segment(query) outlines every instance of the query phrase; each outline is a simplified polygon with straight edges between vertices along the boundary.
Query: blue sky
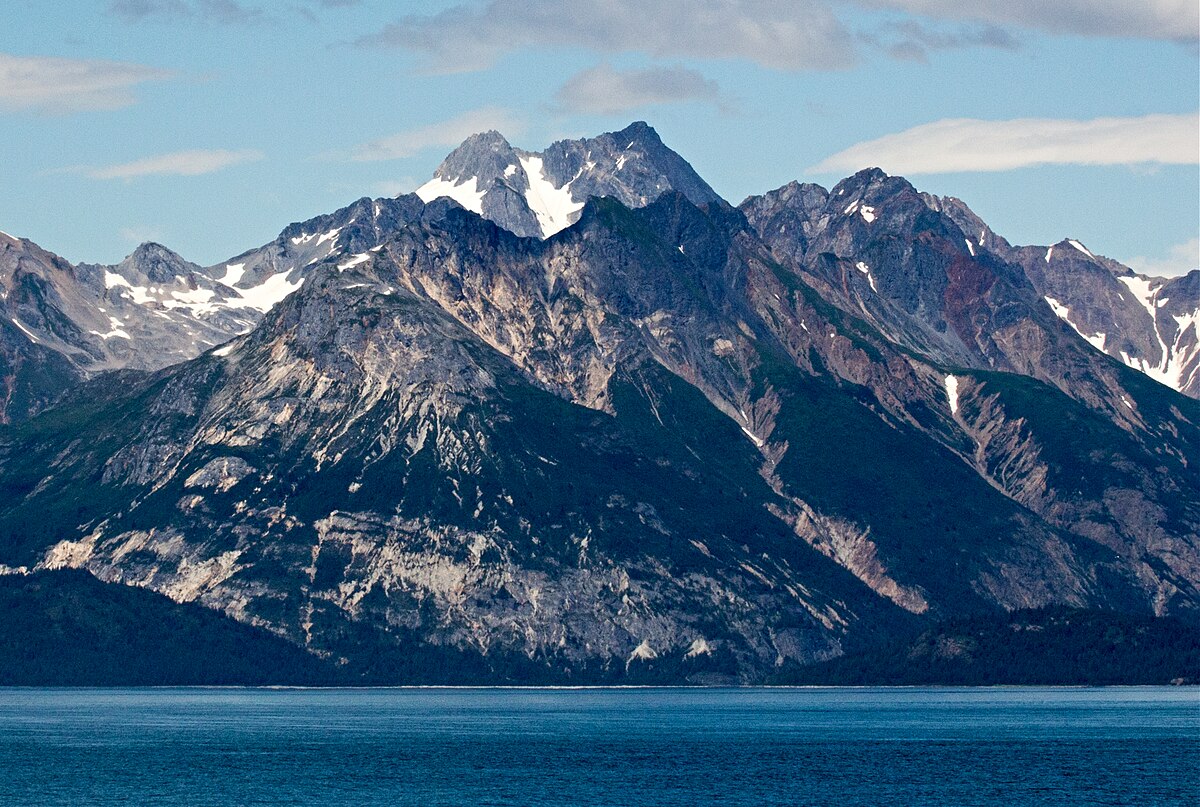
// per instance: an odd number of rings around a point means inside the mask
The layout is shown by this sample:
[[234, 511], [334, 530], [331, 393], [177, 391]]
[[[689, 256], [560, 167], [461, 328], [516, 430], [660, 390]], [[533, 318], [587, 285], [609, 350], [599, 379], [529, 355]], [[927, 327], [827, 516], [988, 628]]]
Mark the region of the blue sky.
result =
[[1016, 243], [1053, 243], [1067, 236], [1145, 271], [1177, 274], [1196, 267], [1200, 226], [1200, 31], [1196, 0], [645, 0], [490, 0], [416, 3], [363, 0], [109, 0], [52, 3], [6, 0], [0, 45], [0, 230], [27, 237], [73, 261], [116, 262], [143, 240], [158, 240], [199, 264], [213, 263], [270, 240], [288, 223], [335, 209], [361, 196], [396, 195], [423, 183], [451, 148], [474, 129], [499, 128], [515, 145], [538, 150], [557, 138], [591, 135], [645, 119], [731, 203], [797, 179], [830, 185], [864, 164], [907, 176], [919, 189], [961, 197], [1000, 233]]

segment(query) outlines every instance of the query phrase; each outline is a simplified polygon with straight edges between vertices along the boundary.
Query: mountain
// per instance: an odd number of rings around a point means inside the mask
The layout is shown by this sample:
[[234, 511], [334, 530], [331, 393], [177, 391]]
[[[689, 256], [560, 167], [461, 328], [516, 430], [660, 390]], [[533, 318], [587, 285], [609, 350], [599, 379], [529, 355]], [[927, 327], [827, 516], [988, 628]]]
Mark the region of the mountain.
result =
[[[1019, 264], [968, 240], [960, 224], [901, 179], [864, 171], [830, 190], [793, 184], [735, 207], [680, 187], [690, 168], [657, 192], [645, 185], [631, 205], [614, 193], [587, 198], [564, 230], [523, 236], [451, 199], [365, 200], [287, 230], [274, 242], [200, 273], [245, 301], [266, 287], [279, 298], [250, 330], [191, 359], [152, 371], [112, 370], [75, 385], [44, 413], [0, 430], [0, 571], [16, 575], [73, 568], [203, 605], [283, 638], [366, 682], [759, 682], [957, 617], [1057, 605], [1195, 620], [1200, 612], [1200, 404], [1097, 351], [1057, 316]], [[584, 143], [648, 143], [650, 129], [637, 126]], [[479, 157], [486, 134], [458, 150]], [[492, 161], [502, 177], [511, 154]]]
[[722, 201], [685, 160], [665, 146], [654, 129], [639, 121], [620, 131], [588, 139], [558, 141], [539, 154], [513, 148], [499, 132], [491, 131], [470, 137], [444, 160], [430, 181], [416, 190], [417, 195], [426, 202], [445, 196], [520, 236], [548, 238], [576, 221], [587, 199], [594, 197], [611, 197], [632, 208], [644, 206], [668, 191], [677, 191], [699, 206]]
[[945, 212], [968, 233], [979, 233], [976, 245], [1020, 266], [1032, 284], [1055, 313], [1094, 347], [1168, 386], [1194, 398], [1200, 397], [1200, 269], [1175, 278], [1156, 278], [1138, 274], [1118, 262], [1093, 253], [1078, 240], [1064, 239], [1055, 245], [1015, 247], [993, 233], [960, 199], [925, 196], [931, 206]]
[[267, 310], [301, 285], [314, 263], [337, 254], [359, 259], [396, 227], [419, 213], [423, 203], [412, 195], [395, 199], [363, 199], [334, 213], [289, 226], [275, 241], [209, 268], [194, 265], [160, 244], [144, 243], [118, 265], [72, 264], [27, 240], [0, 234], [0, 374], [6, 381], [0, 405], [0, 423], [25, 419], [56, 401], [66, 389], [99, 373], [121, 369], [154, 370], [182, 362], [253, 328]]

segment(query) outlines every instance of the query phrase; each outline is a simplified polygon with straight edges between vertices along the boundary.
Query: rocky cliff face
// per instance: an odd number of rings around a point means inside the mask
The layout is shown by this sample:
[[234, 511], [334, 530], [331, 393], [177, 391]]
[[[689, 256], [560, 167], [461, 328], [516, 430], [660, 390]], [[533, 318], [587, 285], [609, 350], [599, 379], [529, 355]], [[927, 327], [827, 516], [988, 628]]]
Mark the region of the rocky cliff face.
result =
[[959, 199], [924, 196], [931, 206], [946, 213], [968, 233], [979, 233], [978, 246], [1022, 267], [1024, 273], [1053, 311], [1094, 347], [1156, 380], [1193, 398], [1200, 397], [1200, 269], [1176, 278], [1157, 278], [1140, 275], [1116, 261], [1097, 255], [1076, 239], [1064, 239], [1055, 245], [1015, 247], [994, 233]]
[[[0, 562], [5, 570], [82, 568], [107, 581], [140, 585], [265, 628], [372, 681], [763, 681], [787, 667], [832, 657], [903, 625], [962, 614], [1058, 604], [1194, 616], [1200, 603], [1200, 405], [1097, 352], [1057, 318], [1018, 264], [986, 249], [906, 182], [865, 171], [830, 191], [792, 184], [735, 209], [672, 186], [634, 204], [592, 197], [553, 238], [522, 237], [450, 200], [368, 200], [287, 230], [273, 243], [199, 274], [240, 297], [274, 282], [291, 289], [253, 328], [195, 358], [152, 373], [103, 373], [41, 416], [0, 431]], [[144, 289], [160, 288], [181, 271], [169, 255], [150, 255], [120, 276]]]

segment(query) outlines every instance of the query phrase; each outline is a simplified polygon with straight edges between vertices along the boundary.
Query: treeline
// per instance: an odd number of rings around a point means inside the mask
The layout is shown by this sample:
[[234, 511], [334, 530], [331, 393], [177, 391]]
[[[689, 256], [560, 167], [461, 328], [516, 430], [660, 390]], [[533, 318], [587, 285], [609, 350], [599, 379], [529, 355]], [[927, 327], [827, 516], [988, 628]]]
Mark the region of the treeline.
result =
[[336, 682], [333, 668], [314, 656], [274, 634], [238, 622], [197, 604], [180, 604], [154, 592], [132, 586], [105, 584], [84, 571], [65, 570], [32, 574], [0, 576], [0, 685], [73, 686], [227, 685], [317, 685]]
[[[459, 649], [429, 645], [415, 636], [381, 636], [370, 625], [343, 625], [332, 646], [357, 651], [354, 665], [334, 665], [279, 637], [195, 604], [180, 604], [147, 589], [103, 583], [84, 571], [67, 570], [0, 577], [0, 686], [301, 685], [308, 686], [430, 684], [467, 685], [506, 684], [538, 685], [635, 683], [665, 685], [737, 683], [735, 660], [721, 649], [702, 659], [662, 657], [646, 661], [570, 669], [517, 654], [464, 655]], [[827, 685], [1065, 685], [1200, 684], [1200, 626], [1176, 619], [1054, 607], [954, 619], [826, 663], [782, 669], [765, 683]]]
[[958, 618], [936, 625], [914, 638], [900, 638], [879, 647], [819, 664], [796, 668], [781, 673], [773, 683], [825, 685], [1129, 685], [1200, 684], [1200, 627], [1177, 619], [1058, 607]]

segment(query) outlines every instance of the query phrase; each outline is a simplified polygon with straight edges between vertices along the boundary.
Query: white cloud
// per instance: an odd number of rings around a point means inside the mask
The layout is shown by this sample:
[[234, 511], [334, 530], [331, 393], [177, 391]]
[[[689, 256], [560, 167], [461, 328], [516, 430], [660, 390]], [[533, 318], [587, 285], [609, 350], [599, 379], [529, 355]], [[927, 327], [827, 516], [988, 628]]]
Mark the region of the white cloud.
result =
[[88, 110], [110, 110], [130, 106], [136, 101], [132, 89], [143, 82], [171, 78], [171, 72], [135, 64], [98, 60], [85, 60], [51, 57], [26, 57], [0, 53], [0, 110], [32, 110], [50, 113], [64, 113]]
[[1141, 274], [1159, 277], [1170, 277], [1184, 275], [1193, 270], [1200, 269], [1200, 238], [1193, 238], [1186, 242], [1173, 246], [1165, 257], [1156, 258], [1140, 256], [1122, 262]]
[[564, 111], [603, 114], [619, 113], [651, 105], [692, 101], [705, 101], [726, 107], [718, 84], [699, 73], [681, 66], [648, 68], [644, 70], [618, 71], [608, 64], [602, 64], [573, 76], [558, 91], [555, 97], [556, 105]]
[[147, 176], [173, 175], [178, 176], [193, 176], [211, 173], [233, 165], [259, 160], [265, 155], [255, 150], [232, 151], [228, 150], [189, 150], [147, 157], [127, 163], [86, 170], [87, 175], [96, 179], [130, 179]]
[[357, 161], [373, 161], [397, 159], [413, 156], [429, 148], [456, 146], [472, 134], [493, 129], [515, 136], [524, 130], [524, 122], [510, 111], [493, 106], [467, 112], [445, 121], [411, 129], [362, 144], [354, 149], [350, 159]]
[[944, 119], [854, 145], [827, 158], [807, 170], [814, 173], [849, 172], [876, 165], [889, 172], [906, 175], [938, 173], [1003, 171], [1030, 166], [1054, 164], [1111, 165], [1148, 163], [1193, 164], [1200, 162], [1200, 115], [1194, 114], [1162, 114], [1122, 118], [1098, 118], [1093, 120], [1029, 119], [990, 121], [971, 119]]
[[1200, 5], [1193, 0], [970, 0], [855, 0], [859, 5], [896, 9], [932, 18], [964, 20], [1047, 31], [1051, 33], [1152, 39], [1195, 43], [1200, 33]]
[[410, 15], [359, 41], [365, 45], [403, 48], [428, 54], [434, 71], [461, 72], [486, 68], [502, 54], [531, 46], [578, 48], [604, 53], [641, 52], [654, 56], [711, 59], [741, 59], [780, 70], [833, 69], [850, 66], [855, 60], [852, 36], [821, 0], [490, 0], [482, 6], [460, 5], [432, 15]]

